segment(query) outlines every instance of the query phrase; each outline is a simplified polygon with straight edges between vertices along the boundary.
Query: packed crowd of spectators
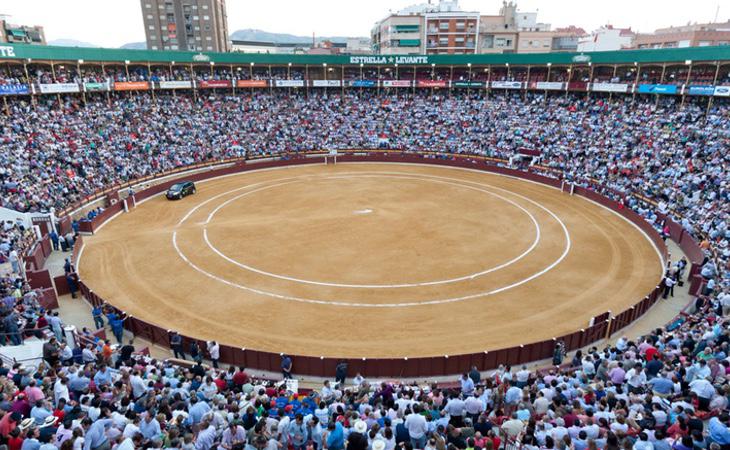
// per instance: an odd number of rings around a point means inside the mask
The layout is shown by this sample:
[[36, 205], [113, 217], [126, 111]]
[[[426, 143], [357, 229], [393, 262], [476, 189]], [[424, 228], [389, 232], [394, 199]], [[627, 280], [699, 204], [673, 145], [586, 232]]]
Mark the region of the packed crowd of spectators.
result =
[[[730, 252], [728, 233], [728, 159], [730, 107], [720, 101], [708, 110], [705, 105], [686, 103], [681, 107], [675, 98], [625, 97], [587, 99], [583, 96], [505, 94], [487, 98], [481, 95], [393, 95], [362, 91], [328, 96], [317, 90], [306, 96], [299, 92], [248, 92], [243, 95], [175, 96], [119, 96], [110, 101], [92, 98], [85, 106], [74, 96], [59, 104], [52, 98], [41, 98], [36, 106], [16, 100], [9, 104], [10, 115], [0, 117], [0, 186], [3, 206], [22, 211], [46, 211], [65, 207], [107, 185], [199, 162], [231, 157], [277, 155], [314, 149], [359, 149], [390, 148], [408, 152], [431, 151], [511, 158], [523, 147], [540, 151], [540, 164], [552, 176], [560, 173], [580, 183], [592, 182], [618, 192], [632, 208], [654, 222], [656, 211], [673, 214], [696, 238], [704, 239], [722, 260], [712, 275], [727, 275]], [[656, 201], [657, 207], [640, 200], [642, 195]]]
[[34, 232], [25, 226], [22, 221], [17, 221], [7, 220], [1, 223], [0, 236], [0, 264], [8, 263], [10, 271], [14, 274], [20, 275], [22, 271], [21, 263], [22, 265], [21, 257], [32, 247], [36, 240]]
[[[570, 367], [544, 372], [503, 368], [486, 377], [474, 370], [465, 374], [454, 389], [384, 382], [371, 384], [360, 376], [346, 384], [325, 384], [321, 390], [302, 396], [286, 393], [286, 387], [254, 380], [242, 369], [205, 367], [197, 363], [189, 368], [134, 355], [133, 344], [115, 348], [104, 339], [75, 355], [55, 328], [58, 319], [39, 308], [20, 278], [12, 276], [2, 279], [4, 327], [32, 325], [33, 332], [46, 322], [55, 338], [43, 349], [46, 362], [35, 373], [19, 366], [0, 368], [0, 438], [11, 450], [172, 448], [193, 449], [392, 450], [396, 447], [435, 450], [514, 448], [576, 450], [713, 450], [730, 448], [728, 409], [730, 364], [728, 323], [730, 260], [728, 217], [730, 151], [730, 107], [721, 101], [712, 106], [632, 96], [588, 99], [583, 95], [445, 95], [426, 93], [401, 95], [354, 92], [327, 96], [320, 92], [259, 92], [240, 95], [172, 96], [125, 95], [102, 100], [91, 97], [85, 105], [77, 98], [40, 98], [36, 106], [9, 99], [9, 115], [0, 117], [0, 187], [3, 205], [23, 212], [65, 207], [106, 185], [198, 162], [224, 158], [288, 155], [313, 149], [394, 149], [405, 152], [433, 151], [502, 158], [520, 166], [609, 191], [661, 229], [657, 212], [673, 215], [709, 252], [701, 273], [708, 284], [692, 315], [637, 340], [621, 339], [613, 346], [570, 355]], [[16, 224], [7, 224], [0, 241], [4, 253], [25, 244]], [[538, 159], [516, 163], [521, 147], [540, 151]], [[4, 334], [11, 340], [24, 334], [19, 330]]]
[[[123, 450], [157, 448], [192, 449], [389, 450], [399, 449], [456, 450], [539, 449], [582, 450], [722, 450], [730, 448], [728, 407], [730, 370], [728, 321], [716, 300], [701, 299], [692, 315], [633, 341], [623, 337], [613, 345], [556, 357], [554, 368], [541, 371], [506, 367], [484, 374], [473, 368], [449, 385], [369, 380], [359, 374], [348, 379], [346, 366], [338, 365], [337, 382], [327, 381], [316, 391], [290, 392], [284, 383], [252, 379], [244, 367], [215, 368], [201, 364], [202, 352], [196, 347], [193, 364], [181, 365], [138, 354], [132, 342], [116, 348], [104, 338], [72, 350], [61, 334], [44, 345], [44, 362], [36, 371], [18, 364], [0, 368], [0, 443], [11, 449], [110, 449]], [[26, 307], [33, 299], [16, 294], [16, 309]], [[219, 357], [209, 345], [211, 360]]]

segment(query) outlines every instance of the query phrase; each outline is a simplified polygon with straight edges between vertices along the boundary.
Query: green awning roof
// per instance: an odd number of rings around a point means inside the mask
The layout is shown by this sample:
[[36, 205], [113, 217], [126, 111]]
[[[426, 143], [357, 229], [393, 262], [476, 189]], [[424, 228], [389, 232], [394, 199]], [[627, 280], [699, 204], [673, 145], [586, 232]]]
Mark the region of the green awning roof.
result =
[[417, 32], [419, 29], [419, 25], [415, 24], [417, 25], [394, 25], [395, 31], [404, 32]]
[[418, 39], [403, 39], [399, 40], [399, 46], [404, 47], [416, 47], [420, 46], [420, 40]]
[[24, 30], [20, 29], [13, 29], [9, 30], [10, 34], [15, 37], [19, 37], [23, 38], [26, 37], [26, 33]]

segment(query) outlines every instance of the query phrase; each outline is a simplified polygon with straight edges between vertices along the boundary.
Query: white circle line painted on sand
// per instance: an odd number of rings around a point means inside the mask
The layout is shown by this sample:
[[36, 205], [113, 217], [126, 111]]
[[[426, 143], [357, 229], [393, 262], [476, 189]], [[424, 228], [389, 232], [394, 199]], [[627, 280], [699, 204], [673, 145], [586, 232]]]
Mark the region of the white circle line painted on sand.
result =
[[[566, 239], [566, 247], [558, 259], [542, 270], [530, 276], [509, 285], [489, 291], [457, 297], [430, 300], [375, 304], [371, 303], [343, 302], [298, 297], [274, 293], [254, 288], [229, 281], [210, 273], [199, 267], [185, 256], [178, 246], [177, 239], [177, 230], [173, 231], [172, 242], [176, 251], [183, 261], [200, 273], [212, 279], [227, 285], [256, 294], [283, 300], [293, 301], [301, 303], [350, 307], [379, 308], [410, 307], [453, 303], [493, 295], [519, 286], [529, 282], [543, 275], [562, 262], [569, 252], [572, 244], [567, 228], [559, 217], [539, 203], [528, 198], [505, 189], [469, 181], [469, 183], [491, 187], [511, 194], [524, 199], [542, 209], [552, 216], [560, 225]], [[201, 206], [225, 194], [225, 193], [213, 197], [191, 209], [178, 224], [183, 223], [195, 211]], [[430, 176], [434, 178], [439, 178], [456, 181], [467, 181], [446, 177]], [[239, 189], [244, 189], [253, 185], [249, 185]], [[403, 174], [401, 171], [395, 174]], [[255, 183], [259, 185], [264, 183]]]
[[393, 284], [349, 284], [333, 282], [309, 280], [268, 272], [240, 262], [226, 255], [211, 243], [208, 236], [207, 226], [219, 211], [233, 202], [250, 194], [269, 188], [273, 188], [288, 184], [294, 183], [295, 181], [274, 184], [238, 195], [222, 203], [209, 214], [203, 230], [203, 237], [206, 244], [212, 251], [225, 260], [241, 268], [258, 274], [288, 281], [314, 285], [344, 288], [371, 289], [386, 289], [419, 287], [453, 283], [473, 279], [505, 268], [521, 260], [534, 250], [541, 240], [541, 230], [538, 222], [532, 214], [522, 206], [503, 196], [489, 191], [489, 190], [447, 181], [430, 179], [417, 176], [404, 174], [400, 176], [371, 174], [365, 173], [361, 175], [320, 177], [320, 179], [346, 179], [375, 177], [419, 180], [452, 185], [485, 193], [498, 198], [514, 206], [526, 214], [534, 224], [535, 238], [529, 247], [519, 255], [506, 262], [485, 270], [449, 279], [421, 282]]

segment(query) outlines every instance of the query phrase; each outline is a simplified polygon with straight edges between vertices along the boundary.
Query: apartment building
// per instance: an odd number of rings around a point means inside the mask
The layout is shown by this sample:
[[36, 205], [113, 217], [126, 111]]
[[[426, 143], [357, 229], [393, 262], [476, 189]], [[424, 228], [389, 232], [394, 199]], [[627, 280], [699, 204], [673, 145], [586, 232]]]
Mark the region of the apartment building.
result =
[[140, 0], [146, 34], [147, 48], [153, 50], [209, 51], [220, 52], [226, 52], [230, 50], [225, 0]]

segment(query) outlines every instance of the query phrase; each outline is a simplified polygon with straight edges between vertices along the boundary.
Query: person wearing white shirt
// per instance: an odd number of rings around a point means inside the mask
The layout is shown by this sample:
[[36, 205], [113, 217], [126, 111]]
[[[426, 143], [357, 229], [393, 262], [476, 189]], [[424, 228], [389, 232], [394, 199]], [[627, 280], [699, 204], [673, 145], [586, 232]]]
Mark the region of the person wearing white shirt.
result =
[[523, 365], [520, 371], [519, 371], [515, 374], [515, 378], [517, 387], [522, 388], [527, 385], [531, 373], [527, 368], [527, 367]]
[[116, 450], [134, 450], [137, 448], [141, 448], [142, 443], [144, 439], [140, 433], [137, 433], [133, 436], [124, 438], [120, 444], [116, 448]]
[[325, 403], [326, 402], [320, 402], [318, 408], [314, 410], [314, 416], [318, 418], [323, 428], [326, 428], [329, 422], [329, 411]]
[[122, 435], [126, 438], [133, 438], [136, 434], [140, 433], [139, 423], [140, 421], [139, 415], [135, 415], [135, 417], [133, 421], [129, 423], [124, 427]]
[[65, 377], [60, 377], [54, 384], [54, 404], [57, 405], [60, 399], [64, 399], [68, 403], [70, 400], [70, 396], [68, 386], [68, 379]]
[[638, 393], [643, 386], [645, 385], [647, 380], [646, 375], [640, 363], [636, 365], [626, 373], [626, 379], [630, 389], [632, 393]]
[[468, 397], [465, 401], [465, 408], [467, 416], [471, 419], [475, 424], [480, 414], [485, 411], [486, 407], [482, 400], [481, 400], [473, 395]]
[[335, 390], [331, 388], [330, 382], [329, 380], [325, 380], [323, 384], [323, 386], [321, 390], [321, 397], [325, 402], [329, 402], [333, 400], [335, 396]]
[[420, 414], [420, 408], [418, 405], [414, 405], [412, 414], [408, 415], [405, 421], [405, 425], [408, 431], [413, 449], [423, 449], [426, 442], [426, 434], [428, 430], [426, 420], [424, 416]]
[[358, 387], [365, 381], [365, 378], [359, 373], [357, 373], [355, 377], [353, 379], [353, 384]]
[[207, 349], [214, 368], [219, 368], [218, 362], [220, 358], [220, 348], [219, 344], [215, 341], [208, 341], [207, 344]]
[[696, 379], [689, 384], [690, 389], [693, 393], [697, 394], [699, 403], [699, 409], [705, 411], [709, 410], [709, 405], [710, 401], [715, 393], [715, 388], [708, 380], [704, 378], [699, 378], [701, 379]]

